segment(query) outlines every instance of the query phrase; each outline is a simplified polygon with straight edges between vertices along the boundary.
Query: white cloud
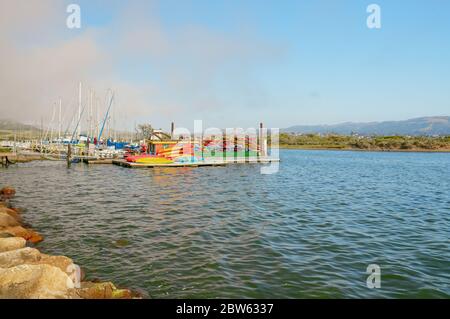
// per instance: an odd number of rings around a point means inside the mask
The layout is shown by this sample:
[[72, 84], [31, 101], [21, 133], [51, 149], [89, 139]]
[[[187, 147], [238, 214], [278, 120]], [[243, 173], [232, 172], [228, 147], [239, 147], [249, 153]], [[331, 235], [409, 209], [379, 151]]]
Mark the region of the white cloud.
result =
[[[143, 119], [154, 121], [157, 127], [172, 120], [180, 122], [206, 116], [208, 111], [214, 110], [216, 118], [233, 108], [255, 102], [254, 92], [264, 93], [264, 89], [251, 79], [251, 70], [263, 62], [269, 63], [278, 60], [283, 52], [249, 34], [232, 34], [214, 31], [200, 25], [185, 25], [181, 27], [167, 29], [154, 14], [154, 3], [136, 4], [132, 1], [111, 26], [94, 30], [84, 23], [80, 33], [70, 33], [65, 27], [64, 21], [66, 14], [61, 2], [49, 0], [33, 1], [18, 0], [14, 1], [2, 1], [0, 5], [0, 118], [13, 118], [29, 122], [51, 117], [52, 104], [61, 96], [65, 107], [76, 107], [78, 81], [83, 81], [86, 86], [95, 88], [98, 95], [103, 96], [108, 88], [113, 88], [117, 95], [117, 113], [128, 126], [136, 120]], [[235, 106], [230, 105], [230, 97], [224, 98], [220, 86], [227, 83], [227, 90], [239, 92]], [[123, 67], [127, 64], [135, 66], [134, 72]]]

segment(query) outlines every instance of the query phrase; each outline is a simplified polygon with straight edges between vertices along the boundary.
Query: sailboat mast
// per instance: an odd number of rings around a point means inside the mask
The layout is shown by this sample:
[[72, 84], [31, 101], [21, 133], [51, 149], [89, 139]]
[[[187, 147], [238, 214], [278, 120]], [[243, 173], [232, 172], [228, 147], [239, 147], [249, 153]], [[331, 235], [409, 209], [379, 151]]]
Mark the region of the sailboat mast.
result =
[[89, 129], [91, 132], [91, 133], [90, 137], [94, 136], [94, 127], [93, 129], [94, 121], [94, 90], [92, 90], [91, 93], [91, 110], [90, 114], [91, 114], [89, 118], [90, 123], [89, 125]]
[[58, 138], [60, 142], [61, 139], [61, 129], [62, 125], [61, 121], [62, 115], [62, 100], [60, 97], [59, 102], [59, 119], [58, 134]]
[[[100, 101], [99, 103], [99, 99], [97, 96], [96, 101], [96, 136], [99, 137], [100, 133], [100, 125], [99, 121], [100, 117], [99, 112], [99, 107]], [[100, 142], [98, 139], [98, 143]]]
[[51, 129], [50, 136], [50, 145], [53, 141], [53, 137], [54, 125], [54, 121], [56, 109], [56, 103], [54, 103], [53, 107], [52, 118], [50, 124], [50, 131]]
[[116, 131], [116, 110], [115, 105], [113, 105], [112, 120], [113, 124], [112, 122], [112, 140], [115, 141], [116, 141], [117, 136]]
[[81, 103], [82, 95], [82, 84], [83, 83], [79, 82], [79, 101], [78, 122], [79, 122], [78, 127], [78, 139], [81, 134], [81, 107], [82, 101]]
[[92, 88], [89, 89], [88, 106], [88, 112], [87, 127], [87, 139], [89, 139], [91, 132], [91, 118], [92, 100]]

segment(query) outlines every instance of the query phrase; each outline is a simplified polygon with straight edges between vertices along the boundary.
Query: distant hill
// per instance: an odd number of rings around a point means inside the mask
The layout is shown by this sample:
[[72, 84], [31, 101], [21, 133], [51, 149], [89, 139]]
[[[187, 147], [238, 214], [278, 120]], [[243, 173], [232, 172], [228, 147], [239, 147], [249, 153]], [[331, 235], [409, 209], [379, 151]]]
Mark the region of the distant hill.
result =
[[343, 135], [348, 135], [354, 133], [362, 135], [409, 135], [413, 136], [424, 135], [450, 135], [450, 116], [438, 116], [434, 117], [424, 117], [411, 119], [403, 121], [391, 121], [377, 122], [357, 123], [349, 122], [333, 125], [299, 125], [280, 130], [285, 133], [297, 133], [306, 134], [310, 133], [321, 134], [333, 133]]
[[21, 123], [13, 120], [7, 119], [0, 119], [0, 130], [7, 131], [12, 130], [31, 131], [40, 130], [34, 126]]

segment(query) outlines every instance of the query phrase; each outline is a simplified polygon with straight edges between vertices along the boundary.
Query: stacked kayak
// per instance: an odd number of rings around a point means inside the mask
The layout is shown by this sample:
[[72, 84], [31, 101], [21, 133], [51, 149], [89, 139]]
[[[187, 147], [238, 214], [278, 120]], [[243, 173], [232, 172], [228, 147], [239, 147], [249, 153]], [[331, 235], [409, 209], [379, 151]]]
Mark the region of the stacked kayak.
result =
[[166, 158], [160, 157], [144, 157], [136, 160], [135, 163], [150, 164], [169, 164], [174, 163], [174, 161]]
[[126, 158], [127, 162], [137, 162], [135, 161], [141, 159], [146, 158], [150, 158], [155, 157], [154, 155], [146, 154], [140, 154], [142, 155], [127, 156]]
[[174, 158], [178, 157], [183, 154], [183, 147], [179, 146], [173, 146], [175, 147], [170, 147], [166, 149], [160, 151], [156, 154], [159, 156], [167, 158]]
[[173, 163], [173, 160], [158, 156], [147, 154], [141, 154], [143, 155], [129, 156], [126, 158], [127, 162], [139, 163], [148, 164], [168, 164]]
[[195, 147], [191, 144], [186, 144], [182, 145], [176, 145], [162, 149], [156, 150], [156, 155], [146, 154], [131, 156], [131, 155], [126, 157], [126, 161], [135, 163], [148, 164], [161, 164], [184, 163], [195, 163], [201, 160], [198, 156], [195, 156]]

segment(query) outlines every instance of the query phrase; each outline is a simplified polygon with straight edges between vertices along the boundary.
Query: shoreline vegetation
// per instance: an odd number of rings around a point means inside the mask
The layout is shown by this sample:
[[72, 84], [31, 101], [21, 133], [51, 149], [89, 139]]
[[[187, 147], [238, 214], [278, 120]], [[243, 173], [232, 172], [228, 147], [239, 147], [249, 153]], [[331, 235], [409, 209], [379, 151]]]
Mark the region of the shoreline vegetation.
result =
[[330, 135], [307, 134], [296, 135], [298, 134], [281, 133], [279, 136], [279, 149], [321, 150], [361, 151], [399, 152], [450, 152], [450, 136], [369, 136], [349, 135], [351, 136], [328, 134]]
[[110, 282], [101, 282], [97, 280], [85, 281], [83, 271], [67, 256], [51, 256], [41, 252], [33, 246], [45, 239], [42, 236], [30, 228], [30, 226], [23, 222], [22, 216], [24, 211], [11, 205], [10, 201], [15, 195], [15, 190], [10, 187], [5, 187], [0, 190], [0, 299], [130, 299], [143, 297], [138, 294], [127, 289], [120, 289]]

